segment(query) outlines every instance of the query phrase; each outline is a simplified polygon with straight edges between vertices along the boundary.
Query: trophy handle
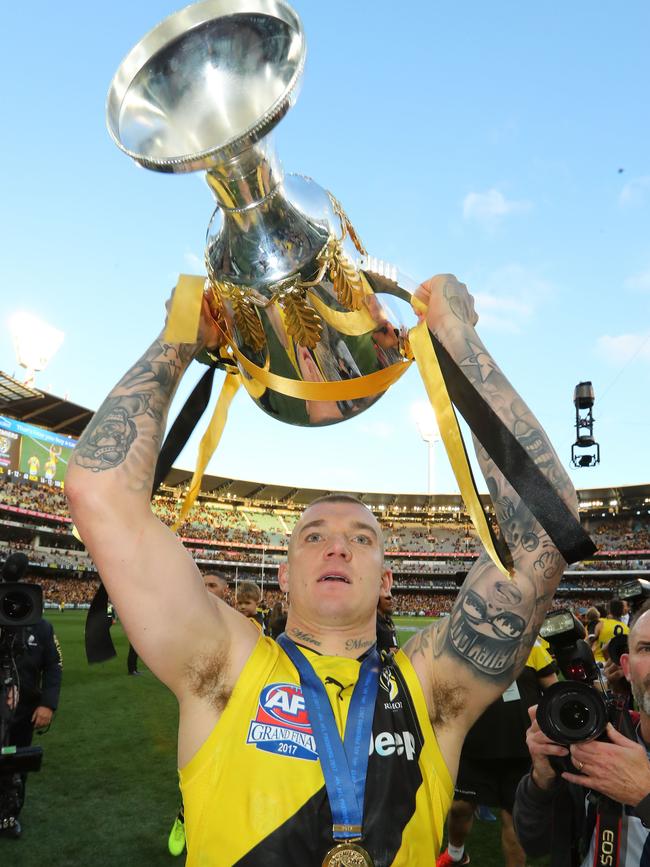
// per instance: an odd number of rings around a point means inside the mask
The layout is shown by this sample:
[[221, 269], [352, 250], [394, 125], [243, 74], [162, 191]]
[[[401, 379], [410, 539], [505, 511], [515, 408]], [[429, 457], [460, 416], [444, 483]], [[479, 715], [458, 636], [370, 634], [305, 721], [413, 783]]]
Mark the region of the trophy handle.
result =
[[372, 256], [365, 256], [360, 260], [359, 267], [375, 292], [391, 295], [413, 306], [413, 296], [419, 284], [413, 278], [401, 271], [394, 265]]

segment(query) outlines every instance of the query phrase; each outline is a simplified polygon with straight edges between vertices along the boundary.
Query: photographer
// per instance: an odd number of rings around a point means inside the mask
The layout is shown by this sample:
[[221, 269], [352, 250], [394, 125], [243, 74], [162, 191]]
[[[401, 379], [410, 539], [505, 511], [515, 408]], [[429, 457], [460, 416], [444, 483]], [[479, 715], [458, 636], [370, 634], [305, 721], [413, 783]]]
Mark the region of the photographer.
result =
[[[640, 713], [631, 715], [635, 728], [637, 743], [622, 735], [609, 723], [606, 730], [607, 739], [579, 743], [567, 748], [554, 743], [542, 733], [536, 719], [536, 708], [530, 708], [532, 725], [527, 734], [527, 743], [533, 764], [532, 771], [522, 779], [517, 789], [514, 811], [515, 830], [526, 853], [534, 857], [552, 853], [552, 867], [588, 867], [593, 864], [596, 845], [596, 809], [592, 797], [584, 798], [588, 791], [601, 794], [624, 807], [618, 834], [618, 845], [599, 862], [610, 867], [639, 867], [650, 864], [650, 695], [650, 612], [646, 611], [637, 616], [629, 635], [629, 653], [621, 656], [621, 665]], [[569, 758], [576, 771], [558, 773], [551, 763], [551, 757]]]
[[[31, 745], [34, 729], [43, 729], [49, 726], [58, 705], [62, 672], [62, 662], [59, 644], [51, 624], [41, 618], [36, 624], [21, 627], [12, 637], [12, 646], [17, 677], [18, 701], [10, 723], [8, 745], [12, 747], [27, 747]], [[27, 557], [21, 553], [9, 557], [3, 568], [3, 578], [7, 581], [17, 582], [24, 576], [28, 563]], [[22, 789], [19, 804], [20, 809], [24, 801], [26, 775], [22, 775]], [[22, 827], [16, 822], [11, 829], [11, 836], [18, 837]]]

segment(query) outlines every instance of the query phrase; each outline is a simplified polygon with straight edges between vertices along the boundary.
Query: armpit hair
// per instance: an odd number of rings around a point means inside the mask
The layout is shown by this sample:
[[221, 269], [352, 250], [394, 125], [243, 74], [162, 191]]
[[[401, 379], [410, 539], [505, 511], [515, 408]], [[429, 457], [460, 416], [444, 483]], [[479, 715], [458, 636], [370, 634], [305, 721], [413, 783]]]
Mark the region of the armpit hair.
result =
[[467, 688], [457, 683], [439, 679], [434, 679], [431, 692], [432, 715], [431, 722], [434, 727], [445, 727], [464, 712], [467, 702]]
[[186, 675], [190, 690], [197, 697], [205, 700], [219, 713], [223, 712], [232, 693], [232, 688], [225, 685], [225, 678], [228, 667], [228, 654], [212, 652], [201, 655], [186, 666]]

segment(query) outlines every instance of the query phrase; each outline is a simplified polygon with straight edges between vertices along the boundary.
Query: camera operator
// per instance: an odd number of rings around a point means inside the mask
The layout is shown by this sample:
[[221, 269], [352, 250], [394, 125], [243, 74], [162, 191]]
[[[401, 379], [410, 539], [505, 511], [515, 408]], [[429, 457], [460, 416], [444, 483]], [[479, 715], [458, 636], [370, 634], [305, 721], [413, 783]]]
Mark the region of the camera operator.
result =
[[[650, 611], [642, 611], [634, 622], [629, 635], [629, 653], [621, 655], [621, 666], [640, 712], [630, 715], [635, 728], [636, 742], [622, 735], [609, 722], [606, 731], [607, 740], [595, 740], [573, 744], [569, 748], [556, 744], [543, 734], [537, 722], [535, 708], [529, 709], [532, 723], [527, 735], [527, 742], [532, 761], [532, 771], [522, 779], [517, 789], [514, 811], [515, 828], [524, 850], [533, 857], [552, 853], [551, 867], [589, 867], [594, 863], [609, 867], [641, 867], [650, 863]], [[595, 862], [596, 840], [596, 810], [593, 796], [585, 797], [588, 791], [605, 796], [624, 807], [618, 834], [618, 845], [601, 846], [600, 860]], [[555, 756], [569, 758], [576, 771], [558, 773], [551, 762]], [[611, 840], [615, 842], [616, 834], [612, 833]]]
[[[34, 729], [44, 729], [49, 726], [58, 704], [62, 675], [62, 662], [59, 644], [51, 624], [42, 618], [36, 624], [21, 627], [20, 641], [15, 644], [21, 648], [16, 654], [15, 663], [17, 672], [18, 700], [9, 730], [9, 745], [15, 747], [27, 747], [31, 745]], [[4, 580], [19, 581], [24, 576], [28, 563], [27, 556], [19, 554], [8, 558], [3, 569]], [[11, 829], [11, 836], [18, 837], [21, 832], [21, 826], [17, 821]], [[24, 803], [26, 775], [22, 775], [22, 789], [19, 807]]]

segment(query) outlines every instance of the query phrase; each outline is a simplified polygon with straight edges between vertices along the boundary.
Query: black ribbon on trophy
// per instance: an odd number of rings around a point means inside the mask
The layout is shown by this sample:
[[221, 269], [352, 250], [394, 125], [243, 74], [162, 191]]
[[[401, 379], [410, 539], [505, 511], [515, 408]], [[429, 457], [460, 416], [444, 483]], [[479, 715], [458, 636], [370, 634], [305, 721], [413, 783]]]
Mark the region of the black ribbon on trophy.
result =
[[[131, 49], [114, 76], [107, 99], [107, 125], [116, 144], [142, 167], [170, 174], [203, 170], [217, 205], [208, 229], [204, 276], [181, 275], [174, 294], [165, 333], [168, 342], [196, 342], [202, 299], [206, 296], [221, 337], [219, 347], [200, 358], [211, 366], [168, 433], [156, 471], [155, 493], [209, 403], [215, 365], [226, 371], [219, 398], [199, 448], [197, 465], [175, 527], [181, 526], [199, 493], [202, 476], [219, 441], [233, 397], [241, 385], [262, 410], [278, 420], [311, 428], [350, 419], [374, 404], [416, 361], [428, 395], [468, 513], [488, 554], [506, 576], [512, 573], [512, 561], [505, 542], [496, 538], [476, 488], [454, 406], [570, 564], [594, 552], [593, 543], [523, 447], [488, 406], [422, 320], [409, 330], [399, 325], [389, 306], [394, 297], [419, 305], [397, 270], [369, 257], [339, 201], [309, 178], [283, 173], [269, 134], [295, 101], [306, 54], [303, 28], [297, 13], [284, 0], [201, 0], [164, 20]], [[91, 606], [86, 633], [87, 656], [92, 662], [113, 654], [102, 636], [102, 590]]]

